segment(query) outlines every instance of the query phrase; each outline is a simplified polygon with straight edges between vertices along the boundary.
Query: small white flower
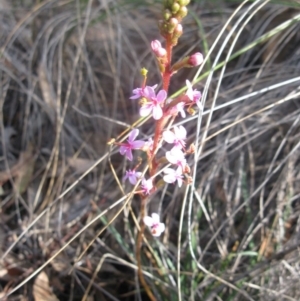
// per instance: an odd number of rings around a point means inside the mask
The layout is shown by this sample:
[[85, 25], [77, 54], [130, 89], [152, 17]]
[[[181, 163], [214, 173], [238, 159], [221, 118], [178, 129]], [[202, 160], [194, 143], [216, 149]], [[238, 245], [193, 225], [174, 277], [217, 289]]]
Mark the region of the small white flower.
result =
[[145, 224], [145, 225], [149, 227], [153, 236], [158, 237], [162, 234], [161, 233], [165, 230], [165, 224], [160, 222], [160, 219], [158, 214], [156, 213], [152, 213], [151, 216], [145, 216], [143, 220]]

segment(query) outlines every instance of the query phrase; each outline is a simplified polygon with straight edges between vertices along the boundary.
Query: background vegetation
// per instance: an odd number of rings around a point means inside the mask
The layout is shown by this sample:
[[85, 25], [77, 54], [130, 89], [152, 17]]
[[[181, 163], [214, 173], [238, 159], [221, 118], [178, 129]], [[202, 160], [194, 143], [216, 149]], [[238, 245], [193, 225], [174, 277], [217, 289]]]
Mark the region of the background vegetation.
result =
[[[139, 119], [137, 102], [128, 100], [132, 90], [141, 84], [139, 70], [145, 66], [149, 71], [148, 84], [160, 83], [160, 75], [149, 47], [151, 40], [159, 38], [157, 24], [161, 11], [160, 1], [123, 0], [36, 0], [0, 0], [0, 103], [1, 108], [0, 215], [0, 300], [44, 301], [67, 300], [148, 300], [137, 280], [134, 250], [139, 212], [138, 198], [125, 202], [124, 194], [131, 190], [122, 180], [126, 163], [116, 148], [109, 148], [107, 142]], [[189, 14], [183, 23], [184, 33], [174, 53], [177, 58], [199, 51], [209, 58], [201, 74], [196, 74], [198, 90], [205, 91], [205, 110], [201, 125], [198, 115], [187, 117], [184, 122], [189, 134], [189, 143], [197, 140], [202, 150], [199, 158], [189, 157], [189, 163], [193, 170], [194, 184], [180, 189], [171, 185], [157, 193], [149, 205], [149, 212], [159, 211], [167, 229], [159, 240], [147, 235], [142, 251], [145, 277], [158, 300], [237, 300], [300, 300], [299, 216], [300, 208], [300, 46], [300, 9], [298, 1], [244, 1], [198, 1], [189, 4]], [[185, 79], [192, 79], [197, 70], [187, 70], [174, 77], [171, 84], [172, 94], [185, 86]], [[140, 129], [145, 139], [153, 133], [153, 124], [140, 122]]]

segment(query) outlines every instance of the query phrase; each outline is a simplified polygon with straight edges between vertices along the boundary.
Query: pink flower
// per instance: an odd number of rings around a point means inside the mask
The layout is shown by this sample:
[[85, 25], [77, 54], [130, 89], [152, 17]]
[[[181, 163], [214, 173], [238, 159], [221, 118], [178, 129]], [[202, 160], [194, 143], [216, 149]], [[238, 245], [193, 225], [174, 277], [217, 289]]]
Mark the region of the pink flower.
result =
[[166, 157], [168, 161], [172, 164], [179, 166], [181, 169], [183, 171], [186, 164], [186, 160], [184, 156], [184, 153], [180, 150], [182, 149], [176, 148], [175, 147], [170, 150], [172, 151], [167, 151], [166, 153]]
[[199, 109], [202, 109], [202, 105], [200, 101], [201, 96], [201, 92], [196, 90], [196, 88], [194, 91], [191, 82], [188, 80], [186, 80], [186, 84], [188, 88], [185, 95], [193, 102], [197, 105]]
[[137, 172], [134, 170], [129, 170], [125, 172], [124, 180], [128, 179], [131, 184], [134, 185], [135, 185], [141, 176], [142, 174], [141, 172]]
[[132, 91], [133, 95], [129, 98], [132, 99], [137, 99], [143, 97], [145, 97], [145, 90], [147, 95], [147, 91], [149, 87], [150, 88], [154, 90], [155, 88], [156, 90], [157, 84], [155, 85], [151, 87], [147, 86], [143, 88], [137, 88]]
[[129, 134], [129, 135], [128, 139], [126, 143], [122, 143], [120, 148], [120, 152], [121, 154], [126, 156], [128, 160], [132, 161], [132, 150], [135, 149], [139, 149], [143, 147], [145, 143], [144, 141], [136, 140], [135, 142], [135, 139], [138, 135], [139, 134], [139, 130], [137, 129], [133, 129]]
[[186, 116], [186, 114], [184, 110], [185, 103], [183, 102], [181, 102], [177, 104], [176, 107], [177, 111], [180, 113], [182, 118], [185, 118]]
[[151, 42], [151, 46], [152, 50], [157, 57], [162, 57], [166, 56], [166, 49], [164, 49], [161, 45], [161, 43], [157, 40], [155, 40]]
[[147, 180], [143, 178], [142, 180], [142, 184], [141, 185], [142, 191], [144, 195], [149, 195], [153, 187], [153, 183], [151, 178]]
[[200, 53], [198, 52], [194, 54], [189, 57], [188, 64], [192, 66], [193, 67], [200, 65], [203, 61], [203, 55]]
[[185, 146], [186, 133], [186, 129], [182, 126], [176, 127], [178, 126], [174, 126], [174, 132], [170, 131], [165, 131], [163, 134], [163, 139], [168, 143], [174, 144], [174, 147], [176, 147], [180, 149], [184, 148]]
[[158, 214], [156, 213], [152, 213], [151, 216], [145, 216], [143, 220], [146, 226], [148, 226], [151, 230], [152, 235], [158, 238], [165, 229], [165, 224], [160, 222], [160, 219]]
[[[170, 112], [171, 115], [175, 116], [179, 113], [180, 113], [182, 118], [185, 118], [186, 116], [186, 114], [184, 110], [185, 104], [184, 102], [181, 102], [177, 104], [176, 105], [171, 107], [169, 112]], [[168, 103], [171, 103], [172, 101], [172, 99], [168, 99]]]
[[160, 90], [156, 96], [154, 89], [151, 87], [145, 87], [148, 89], [144, 91], [145, 94], [146, 99], [147, 97], [148, 102], [143, 105], [140, 109], [140, 115], [143, 117], [147, 116], [152, 112], [153, 117], [156, 121], [162, 117], [163, 113], [161, 106], [161, 105], [165, 100], [167, 96], [167, 94], [165, 90]]
[[181, 187], [183, 182], [182, 170], [181, 167], [178, 167], [177, 170], [174, 170], [170, 168], [166, 168], [164, 171], [166, 175], [163, 178], [165, 182], [170, 183], [175, 183], [173, 182], [177, 181], [179, 187]]

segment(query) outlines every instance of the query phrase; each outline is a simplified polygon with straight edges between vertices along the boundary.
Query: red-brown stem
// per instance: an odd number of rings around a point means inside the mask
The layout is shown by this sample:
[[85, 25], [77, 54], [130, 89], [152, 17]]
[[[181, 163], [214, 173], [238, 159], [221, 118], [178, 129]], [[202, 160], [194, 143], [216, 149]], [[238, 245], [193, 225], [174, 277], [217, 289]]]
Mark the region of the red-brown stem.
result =
[[[164, 114], [162, 118], [156, 122], [155, 132], [154, 137], [152, 154], [151, 158], [152, 162], [150, 170], [150, 175], [153, 176], [156, 172], [157, 162], [156, 164], [155, 156], [162, 132], [169, 118], [169, 117]], [[167, 36], [166, 40], [167, 62], [165, 67], [165, 71], [162, 75], [163, 83], [163, 89], [168, 93], [171, 75], [171, 67], [172, 49], [171, 36]], [[165, 114], [165, 109], [166, 103], [165, 101], [163, 110]]]
[[142, 197], [141, 204], [141, 210], [140, 215], [141, 219], [140, 226], [140, 230], [138, 234], [136, 246], [136, 253], [138, 272], [138, 277], [147, 294], [151, 301], [156, 301], [156, 299], [146, 281], [143, 274], [142, 269], [141, 251], [143, 234], [145, 230], [145, 225], [143, 221], [143, 217], [144, 218], [146, 214], [145, 210], [146, 212], [147, 197]]
[[[142, 197], [141, 205], [140, 220], [140, 230], [137, 237], [136, 250], [137, 265], [138, 271], [138, 275], [139, 279], [147, 294], [151, 301], [157, 301], [146, 281], [142, 272], [142, 268], [141, 251], [143, 236], [145, 229], [145, 225], [143, 219], [146, 213], [147, 197]], [[157, 151], [158, 146], [161, 138], [162, 132], [166, 124], [170, 117], [169, 115], [165, 114], [166, 101], [163, 108], [164, 113], [161, 119], [156, 122], [155, 132], [153, 142], [153, 146], [149, 160], [149, 172], [151, 177], [155, 174], [158, 165], [155, 158]], [[168, 93], [171, 75], [171, 67], [172, 47], [171, 38], [169, 35], [166, 40], [167, 61], [165, 71], [162, 75], [163, 85], [163, 89]]]
[[171, 38], [169, 35], [166, 39], [166, 45], [167, 57], [167, 61], [165, 71], [163, 75], [162, 74], [163, 82], [163, 88], [167, 93], [168, 91], [170, 82], [171, 74], [171, 65], [172, 51], [172, 47], [173, 47], [171, 42]]

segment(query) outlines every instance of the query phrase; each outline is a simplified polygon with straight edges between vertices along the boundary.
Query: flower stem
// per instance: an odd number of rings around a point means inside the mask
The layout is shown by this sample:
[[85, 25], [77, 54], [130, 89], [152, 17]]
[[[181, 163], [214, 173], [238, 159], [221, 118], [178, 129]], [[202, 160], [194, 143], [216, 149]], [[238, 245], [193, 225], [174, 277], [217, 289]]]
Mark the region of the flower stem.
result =
[[[145, 225], [142, 219], [145, 217], [146, 213], [147, 197], [142, 197], [140, 215], [140, 230], [138, 233], [136, 247], [136, 252], [138, 275], [139, 279], [147, 294], [151, 301], [157, 301], [146, 281], [142, 272], [141, 251], [143, 237], [145, 229]], [[155, 158], [160, 140], [162, 135], [163, 130], [170, 117], [165, 111], [166, 101], [163, 108], [164, 114], [156, 123], [155, 132], [153, 142], [153, 146], [149, 160], [149, 172], [151, 178], [156, 172], [157, 166], [158, 166], [156, 158]], [[165, 71], [162, 75], [163, 85], [163, 89], [168, 93], [170, 83], [171, 73], [171, 65], [172, 49], [171, 36], [166, 37], [166, 41], [167, 61]]]
[[141, 203], [140, 222], [140, 230], [138, 233], [136, 247], [136, 253], [138, 272], [138, 277], [147, 294], [151, 301], [156, 301], [156, 299], [146, 281], [143, 274], [142, 269], [141, 251], [143, 235], [144, 234], [145, 226], [143, 220], [146, 214], [145, 210], [146, 212], [147, 197], [142, 197]]
[[166, 44], [167, 58], [167, 62], [165, 67], [165, 71], [162, 76], [163, 80], [163, 88], [167, 93], [168, 91], [170, 82], [171, 74], [171, 65], [172, 51], [172, 47], [171, 38], [169, 35], [166, 39]]

